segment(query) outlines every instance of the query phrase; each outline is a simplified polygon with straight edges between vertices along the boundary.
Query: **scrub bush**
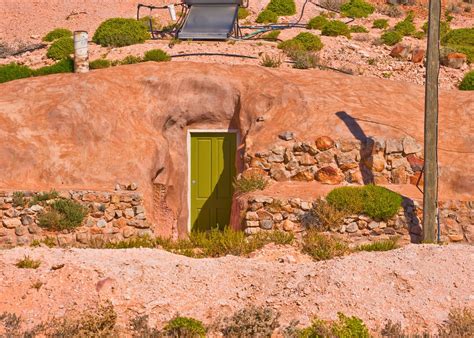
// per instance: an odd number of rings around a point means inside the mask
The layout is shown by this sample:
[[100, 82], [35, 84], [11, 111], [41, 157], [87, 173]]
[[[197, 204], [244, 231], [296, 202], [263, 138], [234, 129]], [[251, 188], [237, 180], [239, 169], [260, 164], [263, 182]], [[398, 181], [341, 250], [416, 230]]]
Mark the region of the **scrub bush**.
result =
[[279, 68], [282, 62], [279, 56], [278, 55], [274, 56], [268, 55], [269, 54], [264, 54], [260, 62], [260, 65], [266, 67], [273, 68]]
[[319, 57], [316, 53], [304, 50], [295, 50], [288, 53], [288, 54], [294, 63], [293, 68], [299, 69], [303, 69], [316, 68], [318, 65], [319, 61]]
[[448, 315], [448, 319], [439, 327], [439, 333], [440, 337], [474, 337], [474, 311], [468, 308], [464, 308], [462, 309], [451, 309]]
[[111, 66], [111, 62], [109, 60], [105, 59], [98, 59], [91, 61], [89, 64], [90, 69], [102, 69], [107, 68]]
[[183, 317], [177, 316], [168, 322], [163, 329], [164, 336], [169, 337], [205, 337], [206, 333], [206, 329], [201, 321], [188, 317]]
[[23, 207], [27, 204], [27, 200], [25, 199], [25, 195], [23, 192], [19, 191], [13, 193], [12, 203], [14, 207], [19, 207], [19, 206]]
[[327, 23], [323, 28], [321, 34], [327, 36], [337, 36], [341, 35], [350, 38], [350, 30], [348, 25], [341, 21], [336, 20], [332, 20]]
[[301, 338], [324, 337], [348, 337], [366, 338], [370, 337], [368, 329], [364, 323], [360, 318], [353, 316], [349, 317], [338, 311], [338, 321], [325, 321], [318, 319], [314, 319], [311, 326], [297, 331], [297, 336]]
[[74, 43], [72, 38], [68, 37], [64, 37], [58, 39], [54, 41], [47, 51], [47, 57], [54, 60], [60, 60], [68, 58], [70, 55], [74, 53]]
[[16, 262], [18, 263], [14, 264], [16, 265], [16, 267], [24, 269], [36, 269], [41, 265], [41, 261], [32, 259], [28, 256], [24, 256], [24, 258]]
[[61, 199], [53, 202], [49, 210], [45, 212], [39, 216], [38, 221], [39, 226], [46, 228], [50, 230], [58, 230], [73, 229], [80, 226], [87, 212], [85, 208], [77, 202], [70, 200]]
[[265, 9], [259, 14], [256, 20], [257, 23], [276, 23], [278, 20], [278, 15], [272, 11]]
[[372, 27], [374, 28], [381, 29], [385, 29], [389, 27], [388, 20], [386, 19], [377, 19], [373, 21], [373, 23]]
[[294, 39], [289, 39], [291, 40], [286, 40], [281, 42], [278, 44], [278, 48], [283, 50], [285, 53], [289, 54], [296, 51], [305, 51], [305, 48], [302, 42], [298, 41]]
[[18, 79], [26, 78], [32, 76], [33, 71], [28, 67], [13, 62], [5, 65], [0, 65], [0, 83], [2, 83]]
[[395, 249], [399, 247], [397, 243], [398, 243], [398, 238], [393, 238], [395, 239], [382, 240], [373, 242], [368, 244], [364, 244], [357, 247], [358, 252], [359, 251], [370, 251], [368, 252], [377, 251], [387, 251]]
[[268, 183], [267, 177], [261, 174], [254, 173], [247, 177], [242, 176], [238, 179], [235, 179], [233, 184], [234, 188], [237, 192], [244, 193], [253, 191], [258, 190], [264, 190]]
[[280, 30], [273, 30], [263, 35], [262, 36], [261, 38], [265, 40], [272, 41], [276, 41], [281, 32]]
[[322, 30], [323, 28], [329, 21], [327, 17], [323, 15], [319, 15], [315, 17], [314, 17], [308, 21], [307, 28], [310, 29], [315, 29]]
[[54, 190], [50, 190], [49, 192], [41, 192], [34, 195], [30, 202], [30, 206], [32, 206], [38, 204], [44, 204], [41, 202], [44, 202], [50, 200], [55, 199], [59, 197], [59, 193], [58, 192]]
[[462, 90], [470, 90], [470, 91], [474, 90], [474, 70], [469, 72], [464, 76], [464, 77], [459, 86], [459, 89]]
[[267, 5], [266, 9], [271, 11], [275, 13], [279, 16], [285, 16], [294, 15], [296, 12], [296, 6], [294, 0], [271, 0], [269, 4]]
[[97, 29], [92, 40], [96, 43], [105, 46], [121, 47], [145, 42], [150, 37], [146, 26], [141, 22], [134, 19], [120, 18], [114, 18], [104, 21]]
[[242, 20], [249, 16], [250, 14], [249, 10], [246, 8], [240, 7], [238, 11], [238, 19], [241, 20]]
[[353, 25], [351, 26], [350, 27], [350, 32], [359, 33], [368, 33], [367, 27], [366, 29], [364, 26], [358, 25]]
[[39, 68], [40, 69], [33, 70], [33, 75], [36, 76], [41, 76], [59, 73], [70, 73], [74, 72], [74, 62], [71, 58], [67, 58], [59, 61], [52, 65]]
[[319, 231], [326, 231], [331, 229], [337, 227], [342, 224], [344, 219], [348, 213], [344, 210], [340, 210], [326, 201], [319, 198], [314, 204], [313, 208], [308, 211], [301, 219], [301, 222], [304, 227], [308, 229], [315, 229]]
[[[450, 30], [450, 26], [449, 22], [445, 21], [441, 21], [440, 24], [440, 39], [444, 39], [443, 38]], [[425, 22], [422, 27], [422, 31], [426, 34], [428, 33], [428, 22]]]
[[346, 3], [341, 6], [341, 13], [345, 15], [346, 16], [356, 18], [361, 18], [366, 17], [374, 12], [375, 8], [370, 4], [366, 2], [363, 0], [348, 0], [350, 1]]
[[349, 252], [349, 247], [345, 243], [327, 235], [321, 233], [314, 229], [312, 230], [308, 230], [306, 234], [303, 238], [303, 242], [302, 251], [307, 254], [311, 256], [314, 260], [318, 261], [331, 259], [338, 256], [342, 256]]
[[297, 35], [294, 39], [296, 41], [300, 42], [303, 46], [306, 51], [318, 51], [322, 49], [323, 48], [323, 44], [318, 36], [308, 32], [302, 32]]
[[474, 28], [463, 28], [461, 29], [454, 29], [448, 32], [441, 40], [441, 44], [450, 48], [457, 52], [466, 54], [469, 63], [474, 62]]
[[250, 307], [244, 308], [236, 312], [233, 316], [225, 318], [223, 321], [223, 327], [220, 329], [224, 337], [271, 337], [274, 331], [279, 325], [279, 320], [280, 313], [268, 307], [258, 307], [252, 306]]
[[42, 40], [47, 42], [51, 42], [57, 39], [65, 37], [72, 37], [73, 34], [72, 33], [69, 29], [61, 28], [56, 28], [45, 35]]
[[413, 22], [414, 18], [413, 12], [410, 12], [405, 18], [405, 19], [399, 22], [395, 25], [394, 30], [401, 34], [403, 36], [408, 36], [412, 35], [416, 32], [416, 28]]
[[403, 37], [399, 32], [395, 31], [388, 31], [384, 33], [383, 33], [381, 37], [382, 42], [387, 45], [390, 46], [392, 46], [402, 41]]
[[169, 61], [172, 59], [171, 58], [167, 53], [160, 49], [154, 49], [146, 52], [144, 55], [143, 61], [151, 61], [160, 62]]
[[128, 55], [123, 59], [117, 62], [121, 65], [136, 64], [144, 61], [143, 60], [141, 57], [132, 55]]

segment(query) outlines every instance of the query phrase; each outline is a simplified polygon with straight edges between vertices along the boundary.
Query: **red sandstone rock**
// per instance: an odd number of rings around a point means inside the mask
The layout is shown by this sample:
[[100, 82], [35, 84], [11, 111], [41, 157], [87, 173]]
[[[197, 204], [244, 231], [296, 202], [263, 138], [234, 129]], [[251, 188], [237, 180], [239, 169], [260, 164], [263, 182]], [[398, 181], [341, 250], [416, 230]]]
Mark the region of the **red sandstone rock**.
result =
[[250, 168], [242, 172], [242, 177], [246, 179], [251, 179], [252, 177], [261, 176], [267, 176], [267, 174], [263, 169], [257, 168]]
[[421, 171], [423, 168], [424, 164], [424, 160], [413, 154], [409, 155], [406, 158], [411, 167], [413, 171]]
[[316, 146], [320, 151], [324, 151], [333, 148], [335, 144], [334, 140], [328, 136], [320, 136], [322, 137], [318, 137], [315, 141]]
[[332, 185], [339, 184], [344, 180], [344, 176], [340, 170], [330, 166], [326, 166], [317, 171], [315, 176], [318, 181], [325, 184], [330, 184]]
[[412, 52], [411, 61], [414, 63], [419, 63], [423, 61], [425, 54], [425, 50], [421, 48], [415, 48]]
[[460, 69], [467, 61], [467, 57], [465, 54], [461, 53], [450, 53], [447, 55], [441, 60], [443, 65], [444, 65], [451, 68]]
[[401, 167], [396, 168], [391, 171], [392, 175], [392, 182], [395, 184], [406, 184], [408, 180], [408, 175], [406, 170], [405, 167], [401, 166]]
[[295, 181], [310, 181], [314, 180], [314, 174], [311, 172], [307, 170], [303, 170], [305, 171], [301, 171], [294, 175], [291, 179]]
[[301, 165], [308, 166], [313, 165], [316, 163], [316, 159], [315, 161], [314, 157], [307, 153], [304, 153], [299, 160], [299, 162]]
[[396, 44], [392, 49], [389, 55], [396, 58], [407, 59], [409, 54], [410, 54], [410, 47], [406, 45], [400, 44]]

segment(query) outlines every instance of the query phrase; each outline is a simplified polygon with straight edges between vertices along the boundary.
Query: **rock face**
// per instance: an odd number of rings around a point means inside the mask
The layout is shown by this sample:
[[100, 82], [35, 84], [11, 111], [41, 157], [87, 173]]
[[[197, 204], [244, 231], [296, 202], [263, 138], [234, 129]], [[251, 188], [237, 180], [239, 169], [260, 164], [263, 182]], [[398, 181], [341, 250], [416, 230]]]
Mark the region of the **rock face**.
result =
[[[368, 80], [325, 71], [268, 70], [261, 67], [175, 62], [168, 64], [145, 63], [111, 68], [85, 74], [61, 74], [15, 81], [0, 85], [0, 166], [0, 190], [78, 190], [111, 191], [119, 183], [134, 182], [143, 196], [148, 220], [159, 225], [156, 230], [162, 235], [179, 234], [184, 236], [187, 231], [187, 129], [237, 129], [242, 137], [242, 154], [269, 149], [277, 140], [285, 145], [290, 141], [278, 140], [278, 135], [287, 130], [299, 137], [306, 136], [313, 140], [322, 135], [339, 139], [360, 140], [372, 135], [398, 139], [407, 134], [418, 137], [423, 129], [423, 87], [379, 79]], [[440, 92], [440, 133], [441, 197], [455, 195], [453, 199], [470, 198], [474, 190], [472, 145], [474, 141], [472, 127], [474, 100], [469, 92]], [[243, 170], [243, 161], [237, 161], [238, 170]], [[274, 154], [279, 160], [285, 157], [284, 153]], [[314, 156], [314, 151], [308, 147], [307, 152]]]

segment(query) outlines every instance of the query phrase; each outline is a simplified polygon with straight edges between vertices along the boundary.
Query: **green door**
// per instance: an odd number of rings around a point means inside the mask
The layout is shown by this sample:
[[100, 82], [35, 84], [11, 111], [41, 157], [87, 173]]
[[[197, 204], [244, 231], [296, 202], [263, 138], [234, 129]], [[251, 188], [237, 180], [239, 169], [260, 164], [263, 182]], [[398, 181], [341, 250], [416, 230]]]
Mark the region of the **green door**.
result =
[[191, 231], [203, 231], [218, 227], [221, 229], [229, 224], [233, 190], [232, 184], [235, 173], [236, 133], [191, 133]]

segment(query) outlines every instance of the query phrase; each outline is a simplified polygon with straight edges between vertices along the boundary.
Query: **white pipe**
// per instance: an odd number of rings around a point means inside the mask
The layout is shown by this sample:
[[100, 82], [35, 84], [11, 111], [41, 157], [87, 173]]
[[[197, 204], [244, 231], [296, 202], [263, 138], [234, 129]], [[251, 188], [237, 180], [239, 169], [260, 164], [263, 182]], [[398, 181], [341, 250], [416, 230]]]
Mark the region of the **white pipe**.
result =
[[85, 31], [74, 31], [74, 71], [77, 73], [85, 73], [89, 71], [88, 48], [88, 33]]

